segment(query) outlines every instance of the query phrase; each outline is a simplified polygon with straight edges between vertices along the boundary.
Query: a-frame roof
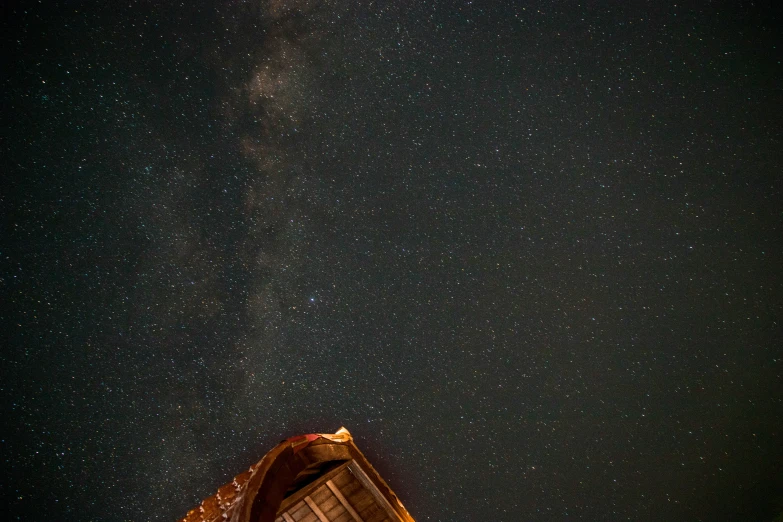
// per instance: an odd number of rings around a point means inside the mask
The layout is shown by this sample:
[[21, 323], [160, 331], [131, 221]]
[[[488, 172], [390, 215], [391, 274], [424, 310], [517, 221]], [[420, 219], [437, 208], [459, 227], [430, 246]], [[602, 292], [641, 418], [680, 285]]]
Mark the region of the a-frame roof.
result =
[[199, 507], [191, 511], [179, 522], [414, 522], [392, 490], [378, 474], [355, 445], [349, 431], [343, 427], [334, 434], [313, 434], [290, 438], [282, 442], [251, 468], [220, 488], [216, 494], [204, 500]]

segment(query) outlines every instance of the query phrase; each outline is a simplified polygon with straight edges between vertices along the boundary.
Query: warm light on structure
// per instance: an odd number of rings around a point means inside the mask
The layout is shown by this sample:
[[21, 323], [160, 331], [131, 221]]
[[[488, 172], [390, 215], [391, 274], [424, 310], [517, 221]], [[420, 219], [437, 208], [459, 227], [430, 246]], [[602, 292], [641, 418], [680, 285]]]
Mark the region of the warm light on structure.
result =
[[235, 477], [233, 481], [221, 487], [215, 495], [204, 500], [199, 507], [189, 512], [180, 522], [405, 522], [414, 522], [392, 490], [379, 475], [356, 446], [348, 430], [343, 427], [334, 434], [310, 434], [284, 440], [247, 471]]

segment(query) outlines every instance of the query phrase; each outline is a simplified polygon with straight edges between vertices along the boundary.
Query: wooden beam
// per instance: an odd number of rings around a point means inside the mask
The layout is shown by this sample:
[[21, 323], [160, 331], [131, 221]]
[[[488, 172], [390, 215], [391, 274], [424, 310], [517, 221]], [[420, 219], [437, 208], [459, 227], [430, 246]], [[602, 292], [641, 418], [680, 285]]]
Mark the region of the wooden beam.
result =
[[292, 494], [282, 502], [278, 510], [278, 514], [285, 511], [289, 511], [292, 506], [303, 500], [305, 496], [312, 494], [322, 485], [324, 481], [334, 478], [346, 468], [350, 461], [346, 461], [335, 469], [323, 475], [301, 489]]
[[351, 515], [355, 522], [364, 522], [360, 516], [348, 502], [342, 493], [332, 481], [333, 480], [328, 480], [326, 483], [328, 487], [337, 498], [343, 506], [349, 513]]
[[282, 515], [282, 516], [286, 522], [295, 522], [291, 515], [289, 513], [285, 512]]
[[316, 515], [321, 522], [330, 522], [326, 516], [312, 499], [310, 496], [306, 496], [304, 500], [310, 508]]
[[386, 511], [388, 516], [392, 521], [399, 522], [403, 522], [395, 510], [366, 473], [356, 461], [352, 460], [348, 467], [351, 472], [359, 481], [367, 491], [369, 491], [379, 505]]

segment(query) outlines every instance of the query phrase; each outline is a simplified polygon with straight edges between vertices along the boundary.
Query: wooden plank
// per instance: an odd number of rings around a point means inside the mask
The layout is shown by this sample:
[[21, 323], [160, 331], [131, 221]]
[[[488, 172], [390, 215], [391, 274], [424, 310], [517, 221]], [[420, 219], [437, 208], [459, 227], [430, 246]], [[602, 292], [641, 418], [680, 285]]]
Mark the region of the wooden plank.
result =
[[291, 515], [287, 513], [283, 513], [282, 515], [285, 520], [285, 522], [295, 522]]
[[380, 522], [386, 519], [387, 515], [385, 511], [379, 506], [377, 502], [373, 502], [373, 503], [367, 510], [363, 512], [365, 514], [366, 522]]
[[321, 510], [317, 504], [309, 497], [311, 496], [306, 496], [304, 500], [310, 508], [315, 514], [321, 522], [330, 522], [329, 520]]
[[[335, 496], [331, 494], [331, 493], [328, 489], [329, 496], [324, 500], [317, 503], [323, 512], [329, 515], [330, 520], [336, 515], [345, 511], [343, 507]], [[338, 513], [332, 513], [337, 509]]]
[[328, 509], [324, 507], [324, 503], [328, 501], [328, 499], [332, 498], [332, 494], [326, 486], [322, 484], [322, 485], [308, 495], [315, 503], [321, 507], [323, 511], [327, 511]]
[[335, 481], [334, 482], [343, 495], [354, 508], [357, 512], [361, 513], [362, 509], [366, 506], [367, 502], [375, 501], [372, 495], [350, 472], [346, 472], [341, 481], [342, 483]]
[[286, 511], [291, 512], [290, 506], [302, 501], [305, 496], [311, 495], [315, 490], [322, 486], [325, 481], [343, 472], [347, 472], [347, 467], [350, 461], [346, 461], [333, 470], [328, 472], [300, 490], [291, 494], [288, 498], [284, 499], [278, 511], [278, 514]]
[[342, 489], [353, 480], [353, 477], [349, 470], [344, 469], [332, 479], [337, 486]]
[[337, 486], [346, 498], [350, 500], [353, 495], [360, 491], [364, 490], [361, 484], [348, 472], [345, 473], [348, 477], [347, 481], [340, 482], [334, 481], [336, 486]]
[[380, 492], [373, 482], [356, 461], [352, 461], [348, 468], [354, 476], [375, 498], [377, 505], [387, 512], [388, 518], [395, 521], [399, 521], [400, 519], [396, 512], [389, 502]]
[[327, 486], [337, 498], [342, 505], [348, 511], [355, 522], [364, 522], [359, 515], [349, 503], [331, 479], [326, 482]]
[[312, 512], [306, 504], [302, 501], [301, 501], [285, 512], [290, 514], [294, 520], [294, 522], [298, 522], [303, 520], [308, 515], [312, 514]]
[[350, 497], [351, 503], [359, 513], [363, 513], [363, 515], [366, 519], [367, 513], [364, 513], [369, 509], [381, 509], [370, 492], [363, 488]]

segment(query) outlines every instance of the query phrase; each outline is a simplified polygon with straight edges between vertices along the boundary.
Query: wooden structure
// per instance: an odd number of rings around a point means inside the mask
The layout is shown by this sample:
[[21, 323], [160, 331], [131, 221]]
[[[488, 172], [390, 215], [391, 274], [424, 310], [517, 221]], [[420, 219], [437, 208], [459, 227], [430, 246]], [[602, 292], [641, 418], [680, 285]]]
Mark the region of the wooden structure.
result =
[[235, 477], [233, 481], [221, 487], [215, 495], [203, 501], [199, 507], [190, 512], [179, 522], [414, 522], [397, 497], [357, 448], [348, 430], [342, 428], [334, 434], [313, 434], [290, 438], [282, 442], [247, 471]]

